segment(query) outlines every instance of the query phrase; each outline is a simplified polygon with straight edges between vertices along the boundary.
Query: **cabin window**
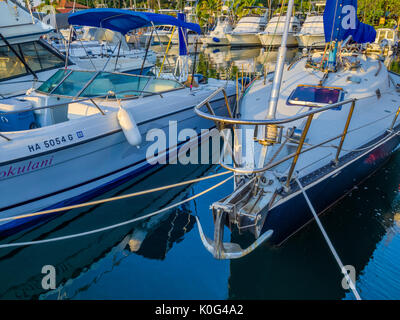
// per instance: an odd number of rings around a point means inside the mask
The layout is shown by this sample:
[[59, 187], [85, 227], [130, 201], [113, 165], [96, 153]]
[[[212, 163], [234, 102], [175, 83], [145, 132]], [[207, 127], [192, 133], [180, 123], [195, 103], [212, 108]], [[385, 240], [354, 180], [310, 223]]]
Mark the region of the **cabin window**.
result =
[[133, 76], [121, 74], [117, 74], [102, 72], [95, 79], [82, 93], [80, 96], [85, 97], [92, 97], [97, 96], [106, 95], [112, 92], [116, 98], [121, 99], [134, 97], [140, 95], [148, 82], [149, 78], [145, 77]]
[[148, 77], [118, 73], [81, 71], [60, 69], [49, 79], [38, 88], [37, 91], [52, 94], [65, 96], [94, 97], [104, 97], [122, 99], [127, 99], [141, 95], [142, 93], [146, 94], [159, 93], [185, 87], [177, 81], [164, 79], [156, 79]]
[[[0, 80], [3, 80], [19, 76], [27, 75], [27, 71], [24, 65], [17, 57], [8, 46], [0, 46]], [[18, 48], [15, 46], [12, 47], [18, 52]]]
[[386, 31], [379, 31], [377, 38], [377, 43], [379, 43], [386, 38]]
[[25, 60], [29, 66], [33, 71], [39, 71], [44, 70], [61, 67], [65, 66], [65, 61], [60, 57], [51, 52], [46, 48], [38, 42], [33, 42], [31, 43], [25, 43], [20, 45], [20, 49], [23, 53]]
[[343, 89], [339, 88], [312, 86], [300, 85], [294, 90], [288, 99], [287, 103], [290, 105], [300, 105], [314, 107], [319, 107], [331, 104], [337, 103], [343, 100]]
[[93, 72], [78, 72], [74, 71], [76, 72], [71, 72], [69, 76], [51, 93], [53, 94], [65, 96], [70, 96], [75, 97], [82, 89], [89, 80], [93, 78], [94, 74]]
[[[52, 52], [38, 41], [30, 42], [20, 44], [12, 45], [12, 47], [24, 60], [34, 72], [38, 72], [52, 69], [64, 66], [65, 63], [63, 59], [55, 53]], [[0, 81], [30, 74], [24, 65], [8, 46], [0, 46]]]
[[65, 69], [60, 69], [37, 89], [37, 91], [43, 92], [46, 93], [50, 93], [61, 81], [70, 71], [71, 70]]

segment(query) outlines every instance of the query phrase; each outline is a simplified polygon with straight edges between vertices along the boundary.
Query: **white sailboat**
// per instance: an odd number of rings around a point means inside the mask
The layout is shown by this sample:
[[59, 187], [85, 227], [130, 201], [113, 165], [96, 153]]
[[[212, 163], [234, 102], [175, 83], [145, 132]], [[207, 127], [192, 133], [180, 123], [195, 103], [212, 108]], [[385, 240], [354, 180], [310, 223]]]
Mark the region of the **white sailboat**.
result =
[[[235, 118], [209, 113], [200, 103], [195, 110], [199, 116], [229, 126], [231, 130], [223, 130], [222, 134], [227, 144], [221, 159], [221, 167], [234, 172], [234, 191], [211, 205], [215, 223], [213, 240], [205, 236], [210, 230], [203, 230], [199, 220], [199, 230], [204, 247], [218, 259], [235, 259], [247, 255], [265, 241], [274, 244], [280, 244], [338, 201], [354, 187], [376, 171], [397, 149], [400, 142], [400, 76], [390, 73], [380, 61], [364, 55], [361, 43], [373, 41], [376, 33], [372, 27], [359, 23], [359, 29], [341, 27], [341, 12], [333, 9], [342, 4], [342, 0], [328, 0], [325, 25], [329, 31], [327, 37], [332, 39], [327, 53], [318, 52], [304, 56], [288, 65], [284, 64], [291, 9], [288, 10], [284, 35], [275, 72], [264, 79], [257, 80], [245, 91]], [[241, 234], [251, 234], [256, 241], [243, 250], [238, 244], [223, 242], [224, 225]], [[351, 3], [355, 7], [351, 20], [356, 18], [356, 0]], [[356, 44], [349, 45], [349, 39], [355, 40]], [[290, 0], [289, 9], [295, 1]]]
[[[160, 164], [168, 157], [171, 163], [178, 155], [178, 151], [183, 144], [196, 145], [200, 134], [204, 138], [208, 133], [200, 130], [213, 128], [211, 123], [193, 116], [193, 106], [203, 100], [218, 88], [224, 88], [225, 95], [219, 92], [209, 102], [216, 109], [225, 108], [223, 101], [234, 102], [236, 89], [234, 83], [210, 79], [191, 88], [181, 83], [186, 80], [181, 72], [181, 82], [174, 80], [114, 72], [73, 70], [69, 68], [62, 68], [35, 90], [29, 90], [26, 95], [2, 102], [0, 116], [6, 122], [0, 122], [0, 193], [0, 231], [11, 230], [22, 224], [31, 223], [29, 218], [12, 221], [14, 216], [83, 201], [91, 198], [131, 178], [141, 172]], [[68, 21], [73, 25], [98, 25], [124, 34], [132, 29], [167, 22], [180, 28], [190, 28], [200, 33], [199, 26], [162, 15], [139, 13], [117, 9], [92, 9], [71, 14]], [[151, 128], [164, 131], [167, 142], [152, 153], [148, 149], [155, 141], [146, 139], [146, 134]], [[172, 133], [188, 128], [192, 131], [181, 140]]]

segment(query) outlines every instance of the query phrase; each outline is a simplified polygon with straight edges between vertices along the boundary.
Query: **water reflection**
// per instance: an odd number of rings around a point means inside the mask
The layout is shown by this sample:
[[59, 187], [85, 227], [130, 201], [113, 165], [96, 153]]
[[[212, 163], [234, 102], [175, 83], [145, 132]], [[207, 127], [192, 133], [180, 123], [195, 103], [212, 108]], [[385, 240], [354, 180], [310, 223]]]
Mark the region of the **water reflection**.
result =
[[[331, 210], [322, 216], [321, 220], [337, 251], [345, 265], [353, 265], [357, 272], [357, 287], [363, 299], [398, 299], [400, 295], [400, 271], [398, 267], [398, 258], [400, 254], [400, 233], [398, 213], [400, 209], [399, 185], [400, 181], [400, 154], [397, 154], [387, 166], [379, 171], [370, 179], [356, 189]], [[265, 246], [241, 260], [230, 261], [229, 299], [354, 299], [352, 293], [344, 291], [341, 285], [342, 277], [336, 263], [315, 223], [312, 223], [277, 249]], [[385, 253], [379, 254], [382, 249]]]
[[[131, 225], [81, 238], [46, 244], [0, 250], [0, 299], [168, 299], [353, 299], [352, 294], [342, 289], [340, 271], [314, 222], [278, 248], [265, 245], [243, 259], [231, 261], [217, 261], [203, 248], [196, 230], [194, 215], [200, 215], [206, 233], [211, 237], [213, 224], [208, 205], [233, 191], [233, 184], [227, 184], [197, 201], [192, 201], [171, 211]], [[364, 299], [400, 299], [400, 275], [398, 264], [400, 253], [400, 156], [398, 152], [387, 165], [322, 217], [322, 221], [343, 262], [355, 266], [357, 273], [357, 286]], [[1, 240], [1, 244], [50, 238], [91, 230], [131, 219], [180, 201], [213, 185], [213, 180], [185, 187], [69, 212], [29, 231], [22, 232]], [[268, 72], [274, 70], [277, 52], [258, 48], [232, 50], [228, 47], [215, 48], [200, 48], [197, 57], [198, 71], [210, 77], [229, 78], [242, 71], [247, 74], [262, 74], [265, 64]], [[185, 166], [168, 166], [148, 173], [102, 196], [106, 197], [133, 192], [206, 175], [220, 168], [213, 166], [191, 165]], [[55, 265], [57, 272], [57, 289], [47, 292], [40, 287], [43, 276], [40, 271], [45, 264]], [[172, 68], [179, 48], [172, 46], [166, 64]], [[288, 50], [288, 63], [297, 57], [298, 50]], [[165, 48], [153, 46], [153, 50], [158, 51], [160, 64]], [[253, 239], [240, 237], [243, 248]], [[400, 70], [398, 62], [392, 65], [393, 71]], [[195, 58], [192, 54], [189, 61], [191, 66]]]
[[[24, 299], [37, 298], [46, 291], [41, 288], [42, 275], [41, 270], [44, 265], [49, 264], [55, 266], [57, 273], [57, 290], [46, 294], [41, 298], [70, 298], [94, 282], [80, 281], [74, 281], [78, 278], [99, 278], [105, 273], [109, 272], [120, 263], [123, 258], [131, 254], [139, 255], [148, 259], [164, 260], [172, 247], [183, 240], [186, 233], [190, 232], [195, 224], [195, 220], [188, 205], [183, 205], [177, 208], [145, 220], [109, 231], [79, 238], [46, 244], [0, 250], [0, 288], [0, 299]], [[192, 191], [190, 185], [135, 198], [78, 210], [71, 211], [55, 219], [28, 232], [23, 232], [2, 240], [2, 243], [19, 242], [50, 238], [87, 231], [128, 220], [162, 208], [168, 205], [182, 200], [190, 196]], [[129, 193], [153, 187], [168, 182], [172, 183], [201, 176], [207, 173], [212, 167], [201, 165], [197, 165], [179, 166], [179, 176], [176, 175], [177, 166], [168, 166], [156, 171], [140, 177], [102, 196], [106, 197]], [[106, 257], [109, 265], [97, 262]], [[74, 290], [65, 290], [69, 286], [73, 286]]]
[[[237, 71], [240, 76], [242, 72], [248, 75], [260, 76], [265, 72], [274, 72], [278, 53], [277, 49], [270, 49], [261, 47], [237, 48], [232, 48], [228, 46], [214, 47], [200, 47], [199, 45], [196, 56], [197, 62], [197, 72], [201, 73], [207, 76], [221, 79], [234, 78]], [[178, 46], [171, 46], [168, 51], [167, 57], [164, 70], [172, 71], [176, 61], [179, 50]], [[158, 53], [159, 60], [158, 65], [161, 65], [167, 46], [156, 45], [151, 48]], [[286, 62], [289, 63], [299, 54], [298, 48], [292, 48], [287, 50], [287, 57]], [[194, 60], [194, 47], [191, 47], [189, 58], [189, 68], [192, 68], [192, 64]]]

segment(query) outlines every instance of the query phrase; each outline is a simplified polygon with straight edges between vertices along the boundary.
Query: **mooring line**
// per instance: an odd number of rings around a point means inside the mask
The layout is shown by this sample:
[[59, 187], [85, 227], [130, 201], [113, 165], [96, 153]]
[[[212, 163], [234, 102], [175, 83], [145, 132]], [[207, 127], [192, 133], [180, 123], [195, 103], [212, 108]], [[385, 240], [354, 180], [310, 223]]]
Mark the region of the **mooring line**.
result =
[[232, 175], [224, 180], [201, 192], [193, 196], [174, 204], [164, 208], [145, 215], [140, 217], [109, 226], [88, 231], [54, 238], [33, 241], [13, 243], [3, 244], [0, 245], [0, 248], [6, 248], [23, 246], [55, 242], [75, 238], [81, 237], [105, 231], [133, 223], [138, 221], [143, 220], [162, 213], [169, 210], [181, 205], [185, 203], [193, 200], [205, 194], [222, 185], [234, 177]]
[[115, 201], [134, 197], [147, 194], [177, 187], [198, 182], [214, 178], [225, 175], [232, 172], [228, 171], [224, 171], [224, 172], [207, 176], [178, 183], [146, 190], [128, 194], [89, 202], [52, 209], [16, 216], [3, 218], [0, 219], [0, 222], [15, 220], [31, 217], [54, 213], [57, 213], [69, 210], [90, 206], [100, 204], [111, 202]]
[[314, 208], [310, 200], [309, 199], [307, 194], [302, 185], [297, 177], [295, 179], [301, 190], [310, 209], [328, 245], [342, 273], [346, 279], [353, 293], [357, 300], [362, 300], [353, 282], [345, 269], [343, 264], [327, 234]]

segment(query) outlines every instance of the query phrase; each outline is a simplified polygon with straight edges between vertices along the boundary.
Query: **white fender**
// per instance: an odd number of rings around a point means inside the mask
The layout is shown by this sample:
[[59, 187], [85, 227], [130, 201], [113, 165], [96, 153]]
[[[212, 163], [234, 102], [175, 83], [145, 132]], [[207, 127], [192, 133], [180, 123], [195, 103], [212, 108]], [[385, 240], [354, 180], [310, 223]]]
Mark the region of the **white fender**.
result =
[[128, 142], [133, 146], [138, 146], [142, 143], [142, 138], [137, 125], [131, 113], [121, 107], [120, 106], [117, 116], [120, 125]]

